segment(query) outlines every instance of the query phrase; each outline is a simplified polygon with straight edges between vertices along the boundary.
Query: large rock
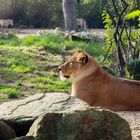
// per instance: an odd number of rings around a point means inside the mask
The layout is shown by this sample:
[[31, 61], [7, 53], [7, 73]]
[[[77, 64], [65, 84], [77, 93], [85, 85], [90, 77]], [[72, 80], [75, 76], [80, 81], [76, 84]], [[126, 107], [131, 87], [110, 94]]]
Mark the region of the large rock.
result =
[[8, 126], [8, 125], [1, 121], [0, 122], [0, 140], [11, 140], [11, 139], [16, 137], [16, 135], [13, 129]]
[[131, 140], [131, 134], [128, 123], [117, 115], [113, 113], [106, 110], [90, 108], [88, 108], [88, 109], [80, 111], [70, 111], [62, 113], [48, 113], [39, 117], [33, 124], [30, 129], [28, 134], [26, 135], [30, 136], [34, 136], [37, 140]]
[[72, 97], [67, 94], [61, 93], [48, 93], [44, 94], [36, 94], [32, 96], [29, 96], [28, 98], [6, 102], [0, 105], [0, 120], [4, 121], [6, 123], [10, 126], [16, 131], [17, 135], [17, 136], [21, 136], [25, 135], [28, 131], [33, 122], [41, 115], [48, 112], [53, 111], [65, 111], [70, 109], [71, 110], [80, 110], [85, 109], [89, 106], [86, 103], [76, 98]]
[[[131, 140], [131, 135], [129, 126], [127, 122], [116, 114], [111, 112], [107, 110], [104, 110], [100, 108], [92, 108], [84, 102], [74, 97], [72, 97], [66, 94], [60, 93], [48, 93], [44, 94], [38, 94], [29, 97], [25, 99], [16, 100], [4, 103], [0, 105], [0, 120], [2, 120], [13, 128], [16, 132], [18, 136], [25, 136], [28, 131], [28, 136], [15, 138], [21, 140], [27, 139], [44, 140]], [[30, 132], [29, 130], [30, 127]]]

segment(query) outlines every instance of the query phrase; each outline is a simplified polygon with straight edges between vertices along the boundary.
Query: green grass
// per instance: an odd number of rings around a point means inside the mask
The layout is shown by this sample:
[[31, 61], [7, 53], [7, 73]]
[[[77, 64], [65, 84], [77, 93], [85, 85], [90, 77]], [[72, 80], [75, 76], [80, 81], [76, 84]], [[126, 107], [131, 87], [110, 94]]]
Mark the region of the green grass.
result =
[[26, 94], [32, 94], [44, 92], [62, 92], [71, 93], [71, 82], [72, 81], [68, 80], [64, 82], [60, 80], [57, 68], [64, 60], [67, 56], [77, 48], [82, 49], [97, 57], [103, 55], [103, 50], [104, 42], [92, 42], [88, 43], [81, 41], [73, 41], [64, 39], [62, 36], [53, 35], [52, 33], [47, 35], [39, 36], [29, 36], [22, 39], [17, 38], [5, 39], [0, 39], [0, 96], [0, 101], [4, 101], [9, 98], [16, 98]]
[[10, 86], [4, 85], [0, 85], [0, 87], [2, 94], [6, 94], [5, 98], [7, 95], [7, 98], [13, 99], [11, 98], [16, 98], [23, 94], [21, 90], [20, 91], [20, 87], [16, 86]]

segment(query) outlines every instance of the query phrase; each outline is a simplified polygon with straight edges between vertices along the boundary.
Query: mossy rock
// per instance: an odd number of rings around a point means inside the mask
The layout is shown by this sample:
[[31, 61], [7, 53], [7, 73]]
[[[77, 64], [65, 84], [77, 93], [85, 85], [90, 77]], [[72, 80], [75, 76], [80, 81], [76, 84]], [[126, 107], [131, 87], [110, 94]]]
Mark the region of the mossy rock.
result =
[[94, 108], [88, 108], [85, 110], [78, 110], [74, 111], [70, 110], [65, 112], [59, 112], [45, 113], [47, 114], [41, 116], [34, 122], [29, 131], [28, 136], [33, 136], [38, 140], [132, 140], [131, 136], [131, 132], [128, 123], [123, 119], [118, 116], [118, 115], [107, 110], [100, 109]]

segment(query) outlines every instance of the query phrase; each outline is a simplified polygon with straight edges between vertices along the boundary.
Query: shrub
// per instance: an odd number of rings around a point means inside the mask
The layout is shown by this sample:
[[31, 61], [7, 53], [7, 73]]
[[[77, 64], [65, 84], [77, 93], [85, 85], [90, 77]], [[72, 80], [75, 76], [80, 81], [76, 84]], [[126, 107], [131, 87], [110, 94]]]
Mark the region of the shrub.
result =
[[102, 66], [103, 69], [112, 75], [116, 75], [116, 73], [111, 69], [105, 66]]
[[20, 96], [16, 93], [10, 93], [9, 95], [8, 93], [8, 98], [11, 99], [19, 98], [17, 97]]
[[137, 60], [134, 60], [130, 62], [126, 65], [126, 67], [131, 77], [136, 80], [140, 80], [140, 59], [135, 59]]

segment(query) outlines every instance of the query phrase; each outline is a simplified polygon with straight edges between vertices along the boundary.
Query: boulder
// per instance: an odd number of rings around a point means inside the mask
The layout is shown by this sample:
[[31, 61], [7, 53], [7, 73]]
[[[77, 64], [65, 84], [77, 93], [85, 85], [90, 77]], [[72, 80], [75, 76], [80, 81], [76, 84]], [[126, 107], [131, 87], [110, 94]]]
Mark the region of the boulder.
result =
[[70, 110], [66, 112], [51, 113], [47, 113], [41, 116], [34, 122], [29, 131], [27, 135], [29, 136], [33, 136], [38, 140], [131, 140], [131, 134], [129, 126], [127, 122], [121, 118], [116, 114], [106, 110], [101, 109], [89, 108], [85, 110], [81, 110], [73, 111], [75, 110]]
[[16, 132], [17, 136], [26, 136], [24, 137], [19, 137], [14, 140], [21, 140], [27, 139], [44, 140], [131, 140], [131, 134], [129, 126], [127, 122], [116, 114], [107, 110], [102, 109], [97, 107], [95, 108], [91, 107], [86, 103], [78, 99], [67, 94], [61, 93], [42, 93], [36, 94], [28, 97], [24, 99], [14, 100], [4, 103], [0, 105], [0, 119], [13, 128]]
[[4, 103], [0, 105], [0, 120], [3, 121], [10, 126], [16, 131], [17, 136], [24, 136], [28, 131], [33, 122], [41, 115], [48, 112], [53, 111], [65, 111], [70, 109], [71, 110], [80, 110], [85, 109], [88, 107], [87, 103], [84, 102], [74, 97], [71, 97], [70, 95], [62, 93], [39, 93], [41, 94], [36, 94], [28, 97], [24, 99], [14, 100], [7, 102]]
[[6, 124], [4, 122], [0, 121], [0, 140], [11, 140], [11, 139], [16, 137], [15, 131], [10, 127]]

